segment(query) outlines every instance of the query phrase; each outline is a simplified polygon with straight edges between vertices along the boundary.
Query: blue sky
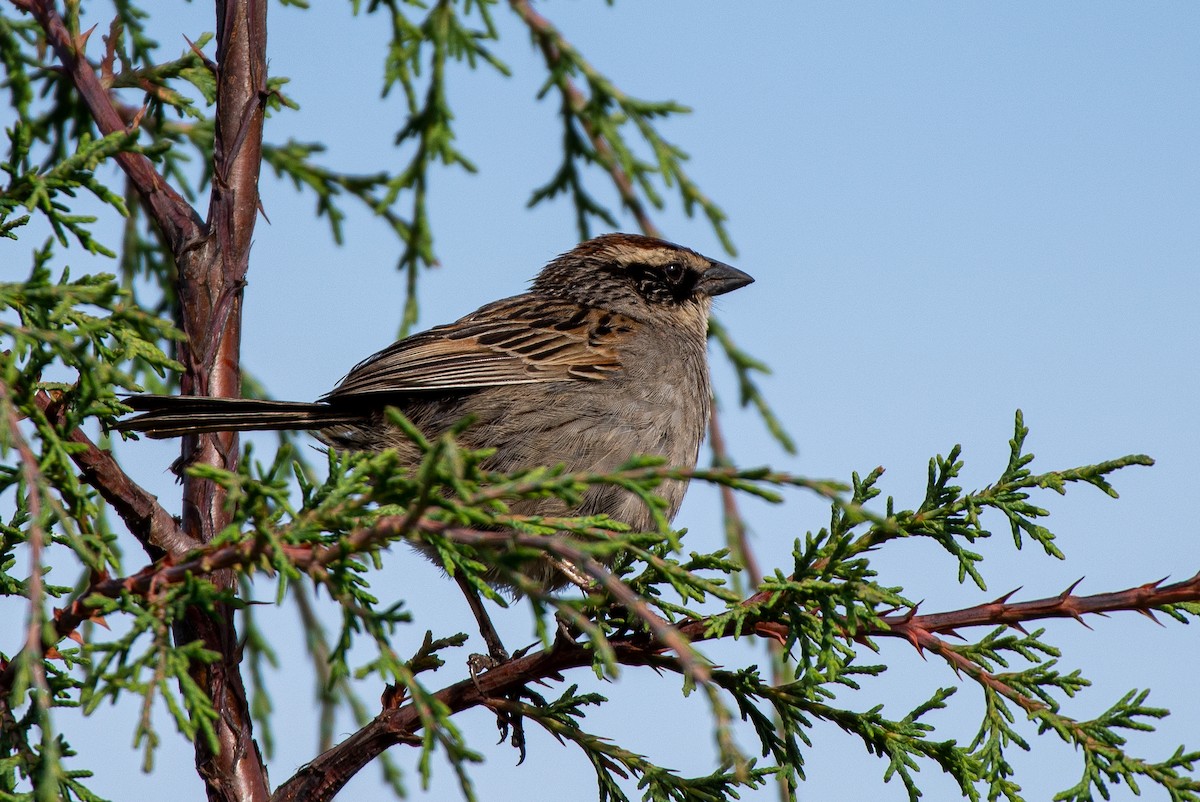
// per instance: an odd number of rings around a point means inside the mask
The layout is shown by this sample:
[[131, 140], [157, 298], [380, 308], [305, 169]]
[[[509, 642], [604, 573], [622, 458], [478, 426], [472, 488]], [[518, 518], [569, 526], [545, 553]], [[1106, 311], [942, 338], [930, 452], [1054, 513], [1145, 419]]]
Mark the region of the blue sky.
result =
[[[884, 465], [884, 490], [906, 509], [920, 503], [928, 457], [963, 443], [966, 487], [987, 485], [1003, 469], [1015, 409], [1024, 409], [1037, 469], [1066, 468], [1134, 452], [1150, 453], [1159, 464], [1118, 474], [1119, 502], [1086, 488], [1042, 499], [1067, 560], [1058, 562], [1029, 547], [1015, 554], [1000, 522], [995, 542], [983, 545], [988, 594], [955, 583], [951, 562], [919, 544], [902, 544], [876, 555], [881, 576], [932, 611], [979, 603], [1020, 585], [1023, 599], [1054, 595], [1082, 575], [1084, 594], [1118, 589], [1168, 575], [1179, 580], [1196, 572], [1194, 455], [1199, 453], [1197, 300], [1200, 296], [1200, 6], [1182, 3], [854, 3], [590, 2], [559, 0], [537, 5], [597, 67], [633, 96], [681, 101], [695, 112], [665, 125], [665, 135], [691, 153], [690, 174], [728, 213], [738, 256], [724, 257], [712, 232], [671, 203], [655, 220], [668, 236], [754, 274], [757, 284], [721, 299], [718, 313], [740, 343], [775, 369], [762, 385], [800, 447], [796, 457], [780, 452], [751, 414], [737, 409], [729, 370], [715, 360], [716, 387], [739, 462], [840, 479]], [[542, 78], [540, 60], [514, 18], [501, 6], [498, 52], [515, 76], [452, 71], [458, 145], [481, 169], [476, 176], [449, 169], [436, 174], [430, 201], [441, 267], [422, 276], [422, 326], [434, 325], [521, 290], [544, 261], [574, 244], [573, 216], [564, 202], [525, 210], [525, 200], [558, 164], [556, 104], [534, 99]], [[311, 219], [312, 200], [265, 174], [261, 194], [270, 221], [257, 229], [246, 296], [245, 362], [280, 398], [313, 399], [395, 334], [403, 298], [397, 245], [373, 219], [352, 215], [341, 249]], [[267, 139], [324, 140], [332, 168], [369, 172], [402, 164], [390, 141], [403, 122], [400, 97], [378, 102], [385, 30], [377, 18], [353, 20], [341, 5], [321, 13], [271, 7], [270, 65], [303, 109], [268, 121]], [[1200, 729], [1200, 702], [1189, 677], [1200, 648], [1192, 627], [1158, 627], [1131, 613], [1079, 624], [1050, 622], [1047, 635], [1095, 684], [1069, 708], [1080, 719], [1099, 713], [1131, 688], [1152, 687], [1151, 702], [1175, 711], [1156, 732], [1132, 737], [1134, 753], [1161, 760]], [[702, 701], [679, 699], [677, 683], [631, 671], [603, 689], [615, 704], [589, 720], [592, 731], [616, 738], [683, 772], [708, 772], [712, 750]], [[495, 741], [490, 716], [475, 713], [460, 723], [489, 761], [474, 774], [482, 800], [591, 798], [595, 788], [580, 754], [535, 735], [525, 767]], [[311, 684], [292, 610], [265, 611], [288, 669], [274, 679], [281, 745], [270, 772], [277, 783], [313, 754]], [[816, 728], [802, 796], [809, 799], [905, 799], [900, 782], [881, 783], [885, 764], [830, 727]], [[880, 659], [895, 669], [843, 702], [860, 710], [882, 701], [897, 716], [955, 677], [946, 666], [899, 643], [885, 643]], [[139, 799], [161, 785], [137, 773], [130, 711], [100, 714], [79, 728], [78, 748], [105, 749], [99, 788], [115, 799]], [[410, 554], [397, 554], [380, 582], [444, 628], [470, 626], [454, 586]], [[787, 566], [792, 540], [828, 521], [825, 506], [796, 493], [782, 509], [746, 503], [763, 567]], [[1018, 778], [1030, 799], [1045, 799], [1078, 779], [1078, 755], [1060, 743], [1039, 737]], [[177, 495], [164, 472], [175, 446], [143, 443], [123, 448], [132, 472], [170, 504]], [[716, 496], [695, 487], [678, 519], [697, 550], [714, 548], [720, 536]], [[979, 717], [979, 694], [968, 684], [935, 721], [945, 736], [970, 741]], [[167, 44], [212, 28], [203, 4], [192, 4], [155, 29]], [[190, 747], [169, 736], [159, 768], [191, 775]], [[511, 644], [530, 639], [528, 615], [517, 606], [499, 624]], [[920, 774], [928, 799], [956, 798], [955, 787], [929, 765]], [[389, 799], [368, 769], [343, 794], [357, 800]], [[726, 665], [762, 658], [760, 644], [738, 644], [713, 650]], [[429, 798], [454, 798], [451, 772], [439, 765]], [[203, 798], [199, 782], [173, 782], [180, 800]], [[412, 754], [396, 751], [417, 794]], [[612, 197], [599, 174], [592, 184], [601, 197]], [[771, 789], [744, 799], [775, 799]]]

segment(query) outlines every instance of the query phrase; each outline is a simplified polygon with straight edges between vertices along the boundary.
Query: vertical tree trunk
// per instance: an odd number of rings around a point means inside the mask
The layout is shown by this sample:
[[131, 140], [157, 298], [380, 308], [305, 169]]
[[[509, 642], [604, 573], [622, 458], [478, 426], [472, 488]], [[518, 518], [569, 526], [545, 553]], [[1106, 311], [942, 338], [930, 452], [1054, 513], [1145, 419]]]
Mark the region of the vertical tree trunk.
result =
[[[217, 108], [212, 189], [205, 235], [197, 242], [184, 244], [175, 254], [179, 270], [180, 325], [189, 338], [181, 348], [183, 394], [235, 397], [240, 395], [240, 347], [242, 299], [254, 226], [259, 208], [258, 183], [266, 86], [266, 0], [217, 0]], [[215, 614], [193, 608], [175, 628], [178, 643], [198, 640], [221, 656], [211, 664], [196, 663], [191, 670], [193, 679], [209, 694], [217, 712], [217, 752], [202, 738], [196, 739], [196, 762], [211, 801], [246, 802], [269, 799], [270, 793], [265, 767], [253, 737], [252, 722], [239, 666], [241, 653], [231, 608], [222, 605]], [[201, 542], [207, 543], [230, 522], [225, 493], [211, 482], [188, 476], [183, 480], [183, 530]], [[185, 438], [181, 465], [203, 464], [234, 470], [240, 448], [235, 432]], [[234, 575], [226, 571], [213, 577], [221, 588], [234, 590]]]

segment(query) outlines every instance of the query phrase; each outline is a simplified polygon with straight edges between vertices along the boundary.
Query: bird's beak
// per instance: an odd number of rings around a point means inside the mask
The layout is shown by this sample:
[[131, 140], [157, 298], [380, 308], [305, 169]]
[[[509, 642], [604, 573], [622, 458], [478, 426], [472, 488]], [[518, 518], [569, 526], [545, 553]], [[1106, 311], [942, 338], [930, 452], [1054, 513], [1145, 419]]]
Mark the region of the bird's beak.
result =
[[701, 275], [697, 287], [700, 291], [709, 296], [715, 296], [732, 291], [752, 283], [754, 279], [748, 274], [729, 265], [715, 261], [710, 261], [710, 266]]

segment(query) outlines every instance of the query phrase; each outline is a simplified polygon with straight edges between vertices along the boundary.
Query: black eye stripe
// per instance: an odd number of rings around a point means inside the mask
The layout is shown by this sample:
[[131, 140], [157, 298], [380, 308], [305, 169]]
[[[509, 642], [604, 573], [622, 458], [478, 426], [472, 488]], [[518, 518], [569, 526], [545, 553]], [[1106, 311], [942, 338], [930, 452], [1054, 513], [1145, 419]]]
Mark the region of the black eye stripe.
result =
[[651, 265], [643, 263], [633, 263], [626, 266], [625, 272], [638, 280], [660, 280], [673, 284], [678, 282], [686, 275], [687, 271], [683, 265], [677, 262], [672, 262], [662, 265]]
[[676, 305], [694, 298], [696, 284], [699, 279], [699, 273], [682, 260], [654, 264], [633, 260], [625, 262], [615, 260], [598, 266], [605, 273], [624, 280], [630, 288], [645, 300], [653, 304]]

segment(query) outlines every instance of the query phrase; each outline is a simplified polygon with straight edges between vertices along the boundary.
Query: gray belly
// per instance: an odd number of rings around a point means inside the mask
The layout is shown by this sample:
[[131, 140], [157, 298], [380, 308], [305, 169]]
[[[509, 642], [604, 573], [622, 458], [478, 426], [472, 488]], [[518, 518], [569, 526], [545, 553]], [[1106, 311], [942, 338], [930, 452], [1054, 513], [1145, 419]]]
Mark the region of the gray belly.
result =
[[[561, 463], [568, 472], [611, 473], [637, 454], [662, 456], [670, 466], [694, 467], [707, 418], [707, 394], [699, 409], [692, 389], [658, 384], [630, 393], [616, 381], [611, 386], [566, 384], [549, 393], [537, 392], [540, 401], [507, 398], [503, 408], [481, 418], [462, 438], [468, 446], [497, 448], [497, 455], [486, 464], [489, 469], [508, 472]], [[554, 515], [574, 514], [583, 515], [605, 514], [638, 530], [654, 529], [653, 516], [637, 495], [610, 485], [598, 485], [585, 492], [583, 504], [571, 510], [558, 499], [537, 499], [513, 503], [513, 511], [521, 514]], [[673, 480], [662, 483], [656, 491], [666, 502], [664, 512], [669, 521], [679, 509], [687, 483]]]
[[[495, 450], [495, 454], [483, 464], [484, 469], [505, 473], [561, 464], [567, 472], [611, 474], [635, 455], [662, 456], [669, 466], [691, 469], [695, 465], [709, 415], [710, 397], [704, 352], [676, 356], [670, 369], [650, 370], [641, 362], [642, 368], [602, 382], [577, 382], [488, 388], [456, 398], [424, 399], [403, 405], [403, 410], [427, 437], [435, 438], [469, 412], [476, 422], [457, 438], [466, 448]], [[638, 531], [655, 530], [655, 516], [638, 495], [611, 485], [597, 484], [584, 492], [581, 503], [572, 507], [557, 497], [509, 501], [509, 510], [518, 515], [541, 516], [605, 515]], [[325, 439], [342, 448], [358, 448], [356, 440], [395, 447], [415, 466], [420, 457], [411, 441], [379, 419], [369, 431], [330, 433]], [[668, 479], [653, 490], [664, 502], [661, 512], [669, 522], [678, 513], [688, 482]], [[546, 589], [561, 587], [567, 580], [547, 561], [524, 565], [520, 570]], [[515, 589], [500, 571], [491, 570], [486, 578], [493, 586]], [[437, 563], [440, 559], [431, 547], [415, 544], [417, 548]], [[693, 370], [679, 370], [682, 361], [699, 367]], [[679, 377], [691, 376], [691, 385], [680, 385]]]

